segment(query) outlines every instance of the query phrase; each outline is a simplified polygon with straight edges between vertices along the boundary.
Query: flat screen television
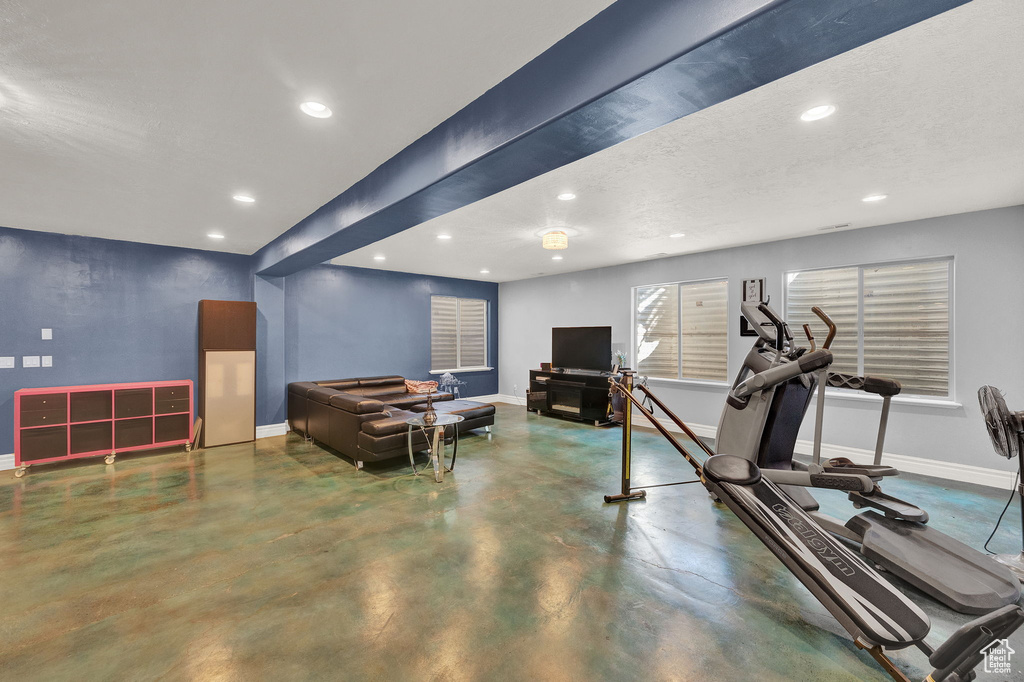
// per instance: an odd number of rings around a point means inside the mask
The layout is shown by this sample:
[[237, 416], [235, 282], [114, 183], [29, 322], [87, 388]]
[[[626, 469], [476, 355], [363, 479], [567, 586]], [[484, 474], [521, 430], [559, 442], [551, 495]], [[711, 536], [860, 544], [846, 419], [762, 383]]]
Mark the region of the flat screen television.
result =
[[611, 367], [611, 326], [600, 327], [552, 327], [552, 366], [557, 368], [608, 371]]

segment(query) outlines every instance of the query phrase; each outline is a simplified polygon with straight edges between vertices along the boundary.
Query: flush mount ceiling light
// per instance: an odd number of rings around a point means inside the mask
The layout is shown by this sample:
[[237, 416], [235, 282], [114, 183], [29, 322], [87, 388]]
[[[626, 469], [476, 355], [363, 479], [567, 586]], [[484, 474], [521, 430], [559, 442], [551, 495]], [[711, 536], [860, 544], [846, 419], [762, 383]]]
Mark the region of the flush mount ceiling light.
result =
[[862, 199], [863, 202], [872, 203], [881, 201], [887, 198], [887, 194], [876, 194], [867, 196]]
[[331, 117], [333, 112], [329, 107], [319, 102], [311, 101], [300, 103], [300, 110], [304, 113], [315, 118], [325, 119]]
[[669, 234], [670, 238], [677, 239], [685, 237], [685, 233], [674, 233], [670, 235]]
[[490, 271], [487, 269], [482, 269], [478, 272], [480, 272], [480, 274], [490, 274]]
[[545, 233], [542, 237], [542, 245], [544, 249], [555, 250], [559, 250], [566, 249], [568, 245], [568, 236], [564, 231], [556, 230]]
[[819, 120], [827, 117], [831, 115], [836, 111], [836, 107], [832, 105], [819, 105], [811, 108], [803, 112], [800, 116], [801, 120], [809, 122]]
[[563, 256], [559, 255], [554, 255], [556, 256], [552, 256], [552, 260], [558, 261], [563, 260]]
[[373, 257], [375, 261], [382, 261], [386, 260], [386, 257], [382, 255], [377, 255]]
[[208, 233], [208, 237], [212, 239], [223, 239], [226, 237], [222, 234], [216, 233]]
[[568, 201], [572, 200], [576, 198], [576, 194], [569, 192], [558, 194], [557, 199], [564, 201]]
[[448, 240], [452, 239], [452, 236], [447, 234], [439, 234], [435, 237], [439, 240]]
[[242, 203], [254, 203], [255, 199], [250, 196], [241, 194], [237, 194], [232, 197], [235, 201]]

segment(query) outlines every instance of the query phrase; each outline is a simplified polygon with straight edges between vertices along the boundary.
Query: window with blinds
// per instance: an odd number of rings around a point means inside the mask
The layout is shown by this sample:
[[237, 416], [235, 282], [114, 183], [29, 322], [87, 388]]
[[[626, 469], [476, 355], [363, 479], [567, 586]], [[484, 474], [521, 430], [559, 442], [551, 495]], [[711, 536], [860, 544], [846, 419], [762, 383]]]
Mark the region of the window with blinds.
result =
[[482, 299], [465, 299], [443, 296], [431, 296], [431, 371], [439, 371], [486, 367], [487, 361], [486, 354], [487, 338], [487, 301]]
[[634, 353], [638, 373], [649, 377], [676, 379], [727, 380], [727, 367], [728, 289], [727, 280], [675, 283], [636, 287], [634, 291], [634, 311], [636, 328]]
[[805, 322], [810, 324], [817, 340], [825, 337], [826, 329], [809, 309], [816, 304], [832, 317], [839, 330], [832, 348], [836, 358], [832, 370], [854, 374], [883, 376], [899, 380], [903, 387], [902, 394], [944, 398], [950, 396], [950, 287], [952, 260], [936, 260], [790, 273], [787, 278], [786, 307], [788, 320], [795, 331]]

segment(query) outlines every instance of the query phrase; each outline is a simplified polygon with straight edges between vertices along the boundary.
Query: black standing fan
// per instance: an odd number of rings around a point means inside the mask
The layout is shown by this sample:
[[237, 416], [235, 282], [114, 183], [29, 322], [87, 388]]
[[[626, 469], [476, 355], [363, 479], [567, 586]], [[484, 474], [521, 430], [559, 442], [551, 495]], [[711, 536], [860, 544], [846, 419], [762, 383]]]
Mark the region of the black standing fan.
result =
[[[979, 389], [978, 396], [987, 429], [997, 453], [1009, 459], [1018, 459], [1019, 467], [1024, 468], [1024, 412], [1011, 412], [1007, 407], [1001, 392], [993, 386], [984, 386]], [[1024, 540], [1022, 540], [1022, 552], [1016, 555], [997, 555], [996, 559], [1011, 568], [1020, 580], [1024, 582]], [[1024, 532], [1024, 483], [1016, 490], [1021, 497], [1022, 534]]]

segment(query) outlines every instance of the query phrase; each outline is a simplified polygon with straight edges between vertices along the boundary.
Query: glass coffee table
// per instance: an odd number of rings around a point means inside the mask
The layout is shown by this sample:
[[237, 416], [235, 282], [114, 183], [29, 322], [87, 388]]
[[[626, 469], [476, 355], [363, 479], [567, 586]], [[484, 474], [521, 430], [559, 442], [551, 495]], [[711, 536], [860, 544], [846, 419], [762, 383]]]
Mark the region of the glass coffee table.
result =
[[444, 463], [445, 449], [445, 434], [448, 426], [454, 426], [465, 419], [461, 415], [438, 414], [435, 421], [431, 424], [425, 423], [422, 415], [407, 419], [408, 429], [407, 441], [410, 461], [414, 474], [419, 475], [414, 462], [413, 439], [414, 429], [418, 428], [423, 434], [427, 443], [427, 448], [433, 467], [436, 482], [443, 482], [445, 470], [450, 471], [454, 469], [458, 445], [458, 427], [454, 428], [453, 448], [450, 467], [446, 467]]

